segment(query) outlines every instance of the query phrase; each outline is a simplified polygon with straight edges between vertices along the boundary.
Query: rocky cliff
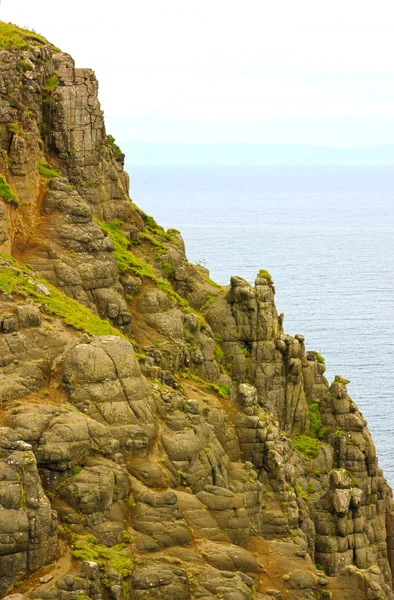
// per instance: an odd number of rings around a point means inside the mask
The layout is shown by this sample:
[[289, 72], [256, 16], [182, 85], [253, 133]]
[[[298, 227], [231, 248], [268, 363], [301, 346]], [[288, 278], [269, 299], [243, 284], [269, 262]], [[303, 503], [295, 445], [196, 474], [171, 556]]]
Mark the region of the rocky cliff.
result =
[[261, 269], [253, 287], [237, 276], [224, 288], [212, 282], [206, 269], [188, 263], [180, 232], [165, 230], [130, 201], [123, 154], [105, 128], [95, 75], [90, 69], [76, 69], [72, 58], [35, 33], [0, 23], [0, 418], [0, 594], [51, 600], [176, 600], [221, 598], [225, 600], [314, 599], [358, 600], [393, 599], [392, 578], [394, 539], [392, 494], [381, 471], [366, 421], [348, 395], [344, 378], [337, 376], [330, 386], [325, 377], [324, 359], [316, 352], [306, 350], [303, 335], [285, 335], [282, 316], [276, 313], [272, 275]]

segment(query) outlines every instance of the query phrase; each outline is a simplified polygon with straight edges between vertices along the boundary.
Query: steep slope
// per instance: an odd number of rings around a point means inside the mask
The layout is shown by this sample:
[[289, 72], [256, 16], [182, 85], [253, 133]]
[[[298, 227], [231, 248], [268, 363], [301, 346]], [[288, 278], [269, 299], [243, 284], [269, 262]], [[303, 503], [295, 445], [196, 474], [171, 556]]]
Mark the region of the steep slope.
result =
[[381, 471], [367, 424], [346, 391], [347, 381], [338, 375], [330, 386], [324, 376], [324, 359], [314, 351], [306, 351], [303, 335], [289, 336], [283, 332], [283, 317], [275, 311], [273, 279], [262, 269], [253, 287], [237, 276], [224, 288], [212, 282], [206, 269], [188, 263], [181, 235], [174, 230], [165, 231], [130, 200], [122, 153], [106, 130], [97, 95], [98, 87], [93, 71], [75, 68], [73, 60], [36, 34], [0, 24], [0, 252], [1, 431], [0, 436], [0, 592], [3, 597], [13, 589], [32, 598], [71, 600], [78, 598], [153, 599], [223, 598], [229, 600], [281, 598], [392, 599], [393, 497]]

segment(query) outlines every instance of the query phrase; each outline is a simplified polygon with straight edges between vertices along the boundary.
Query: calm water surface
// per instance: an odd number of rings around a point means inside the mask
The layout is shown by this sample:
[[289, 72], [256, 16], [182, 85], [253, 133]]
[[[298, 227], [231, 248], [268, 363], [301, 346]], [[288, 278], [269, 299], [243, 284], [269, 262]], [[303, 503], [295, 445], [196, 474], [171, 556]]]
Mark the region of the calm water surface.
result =
[[222, 284], [228, 284], [231, 275], [239, 275], [253, 283], [259, 268], [269, 269], [275, 282], [277, 311], [285, 313], [285, 331], [291, 334], [303, 333], [307, 349], [317, 349], [326, 359], [328, 379], [340, 374], [350, 379], [349, 392], [367, 419], [377, 448], [380, 462], [390, 483], [394, 486], [394, 401], [393, 388], [394, 338], [394, 169], [388, 166], [366, 167], [234, 167], [129, 167], [131, 178], [131, 195], [137, 204], [166, 228], [173, 227], [181, 231], [186, 243], [187, 255], [192, 262], [202, 262], [209, 268], [212, 278]]

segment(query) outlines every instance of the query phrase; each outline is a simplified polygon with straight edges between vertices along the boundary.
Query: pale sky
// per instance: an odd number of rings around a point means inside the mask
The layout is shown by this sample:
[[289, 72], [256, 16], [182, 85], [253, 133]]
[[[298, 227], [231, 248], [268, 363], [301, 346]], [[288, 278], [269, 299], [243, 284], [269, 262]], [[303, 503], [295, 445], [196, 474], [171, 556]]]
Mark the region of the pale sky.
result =
[[115, 1], [89, 0], [1, 0], [0, 18], [37, 31], [75, 58], [77, 66], [94, 69], [100, 81], [100, 98], [106, 117], [107, 130], [119, 141], [172, 142], [242, 142], [285, 143], [352, 146], [394, 143], [394, 0], [197, 0], [119, 0]]

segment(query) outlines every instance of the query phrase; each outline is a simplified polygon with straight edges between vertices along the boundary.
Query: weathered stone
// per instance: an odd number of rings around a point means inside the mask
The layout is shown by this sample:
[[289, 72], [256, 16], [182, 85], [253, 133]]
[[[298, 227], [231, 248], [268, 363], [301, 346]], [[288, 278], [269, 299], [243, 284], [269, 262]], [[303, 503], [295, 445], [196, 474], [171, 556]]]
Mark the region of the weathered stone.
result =
[[[94, 72], [76, 68], [72, 58], [30, 36], [27, 50], [3, 50], [0, 59], [0, 167], [22, 204], [20, 211], [0, 203], [0, 250], [30, 260], [29, 285], [44, 296], [53, 293], [36, 273], [137, 341], [143, 375], [131, 343], [119, 335], [97, 337], [65, 325], [60, 314], [51, 315], [45, 302], [38, 308], [28, 297], [3, 293], [0, 297], [0, 397], [4, 425], [0, 432], [0, 594], [5, 595], [20, 578], [25, 578], [57, 558], [57, 517], [62, 524], [61, 559], [29, 595], [44, 600], [92, 599], [178, 600], [223, 598], [229, 600], [320, 597], [341, 600], [393, 600], [391, 570], [394, 566], [394, 514], [391, 493], [380, 470], [365, 420], [346, 391], [347, 379], [337, 376], [330, 388], [324, 376], [325, 366], [316, 352], [305, 350], [304, 336], [283, 333], [283, 316], [276, 313], [272, 276], [261, 270], [253, 287], [241, 277], [233, 277], [228, 288], [215, 287], [206, 269], [187, 262], [182, 238], [174, 231], [165, 232], [132, 204], [128, 196], [128, 177], [123, 170], [124, 156], [105, 131]], [[294, 450], [303, 442], [290, 439], [300, 435], [320, 447], [316, 458]], [[46, 180], [37, 167], [45, 160], [62, 175]], [[0, 266], [21, 278], [17, 263], [3, 256]], [[315, 573], [311, 559], [326, 569]], [[98, 559], [78, 563], [77, 555]]]

